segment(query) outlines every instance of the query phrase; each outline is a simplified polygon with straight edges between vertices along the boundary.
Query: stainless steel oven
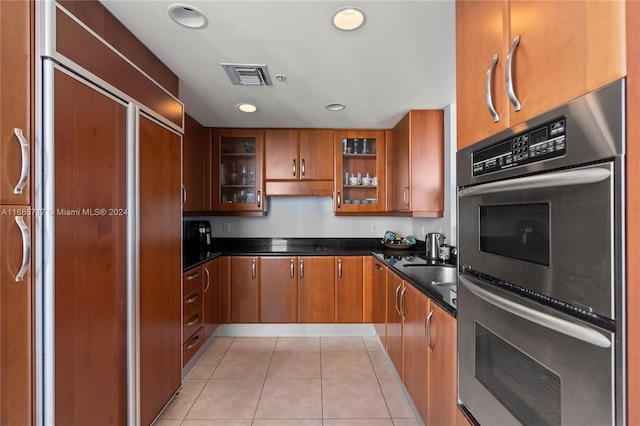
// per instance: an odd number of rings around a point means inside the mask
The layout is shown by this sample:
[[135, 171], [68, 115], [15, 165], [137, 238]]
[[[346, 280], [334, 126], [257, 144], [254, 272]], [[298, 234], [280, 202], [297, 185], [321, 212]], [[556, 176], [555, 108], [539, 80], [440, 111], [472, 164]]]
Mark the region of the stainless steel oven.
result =
[[624, 79], [458, 152], [458, 243], [459, 247], [458, 330], [459, 400], [481, 424], [567, 425], [572, 424], [621, 424], [624, 418], [624, 340], [624, 253], [623, 249], [624, 197]]

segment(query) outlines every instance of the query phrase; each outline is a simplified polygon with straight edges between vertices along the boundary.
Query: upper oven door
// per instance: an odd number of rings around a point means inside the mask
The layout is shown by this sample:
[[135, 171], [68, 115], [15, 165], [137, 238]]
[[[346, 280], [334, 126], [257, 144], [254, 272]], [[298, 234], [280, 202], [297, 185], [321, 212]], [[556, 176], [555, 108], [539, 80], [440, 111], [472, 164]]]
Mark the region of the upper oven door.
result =
[[615, 320], [615, 304], [613, 295], [614, 237], [614, 162], [477, 185], [459, 190], [459, 241], [460, 265], [593, 312]]

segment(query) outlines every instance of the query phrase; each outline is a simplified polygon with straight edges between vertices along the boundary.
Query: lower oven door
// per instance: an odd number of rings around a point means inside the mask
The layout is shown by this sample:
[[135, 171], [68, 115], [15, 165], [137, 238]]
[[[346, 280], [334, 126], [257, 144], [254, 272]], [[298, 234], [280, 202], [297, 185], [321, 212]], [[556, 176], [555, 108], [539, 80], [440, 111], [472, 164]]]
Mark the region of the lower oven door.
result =
[[615, 336], [611, 333], [471, 277], [460, 274], [458, 290], [458, 336], [459, 398], [481, 425], [598, 425], [615, 424], [614, 352]]

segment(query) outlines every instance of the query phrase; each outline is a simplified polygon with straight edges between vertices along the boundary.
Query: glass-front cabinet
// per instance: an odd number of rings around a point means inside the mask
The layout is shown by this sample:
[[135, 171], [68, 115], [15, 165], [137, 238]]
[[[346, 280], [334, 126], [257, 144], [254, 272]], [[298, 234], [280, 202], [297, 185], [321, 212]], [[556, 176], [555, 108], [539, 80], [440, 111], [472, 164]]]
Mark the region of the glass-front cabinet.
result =
[[336, 157], [335, 166], [335, 183], [336, 193], [334, 199], [334, 209], [337, 214], [351, 214], [383, 212], [385, 208], [385, 130], [335, 130], [335, 148]]
[[213, 133], [213, 181], [212, 185], [213, 197], [213, 208], [214, 212], [233, 213], [253, 213], [262, 214], [265, 210], [263, 180], [264, 131], [259, 129], [215, 129]]

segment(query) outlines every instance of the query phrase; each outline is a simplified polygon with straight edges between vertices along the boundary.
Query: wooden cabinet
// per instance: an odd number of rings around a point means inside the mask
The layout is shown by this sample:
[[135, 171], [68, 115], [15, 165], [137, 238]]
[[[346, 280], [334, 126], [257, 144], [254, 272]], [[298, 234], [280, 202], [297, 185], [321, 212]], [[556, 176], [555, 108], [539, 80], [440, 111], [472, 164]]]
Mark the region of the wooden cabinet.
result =
[[401, 293], [405, 287], [404, 281], [389, 269], [387, 269], [387, 313], [386, 336], [386, 350], [399, 376], [402, 377], [403, 371], [403, 365], [402, 361], [403, 357], [403, 317], [399, 305]]
[[230, 323], [257, 323], [259, 320], [259, 293], [260, 289], [259, 272], [259, 257], [232, 256], [231, 259], [230, 282]]
[[202, 266], [202, 271], [204, 272], [203, 283], [204, 288], [203, 293], [203, 313], [204, 341], [208, 340], [213, 334], [221, 322], [220, 295], [220, 260], [216, 258], [206, 263]]
[[362, 323], [364, 319], [363, 278], [363, 260], [362, 256], [337, 256], [335, 259], [335, 283], [336, 305], [336, 323]]
[[206, 132], [204, 127], [189, 115], [185, 115], [185, 131], [183, 141], [183, 181], [185, 201], [183, 207], [183, 213], [202, 212], [210, 209], [210, 204], [211, 192], [210, 187], [211, 179], [209, 175], [210, 171], [209, 162], [211, 161], [210, 156], [210, 147], [206, 138]]
[[296, 323], [298, 319], [298, 274], [297, 257], [266, 256], [260, 258], [260, 323]]
[[181, 294], [180, 290], [182, 249], [181, 172], [181, 150], [182, 136], [157, 123], [144, 115], [139, 117], [139, 214], [142, 219], [139, 231], [139, 298], [140, 404], [140, 422], [149, 425], [182, 384], [181, 351]]
[[[620, 78], [626, 74], [625, 51], [625, 2], [598, 2], [588, 1], [566, 2], [508, 1], [456, 1], [456, 61], [458, 150], [500, 131], [518, 124]], [[514, 96], [509, 97], [508, 84], [510, 70]], [[487, 97], [491, 99], [496, 114], [489, 113]]]
[[386, 344], [386, 333], [387, 311], [387, 267], [383, 265], [383, 263], [374, 258], [371, 267], [371, 320], [384, 347]]
[[34, 98], [33, 94], [34, 60], [33, 50], [34, 44], [34, 1], [1, 1], [0, 6], [0, 86], [0, 205], [29, 205], [31, 200], [31, 177], [33, 166], [31, 151], [33, 150], [33, 122]]
[[187, 364], [204, 342], [203, 328], [204, 308], [204, 287], [203, 282], [205, 278], [203, 266], [199, 266], [184, 273], [182, 277], [182, 335], [183, 355], [182, 359], [183, 366]]
[[[403, 324], [403, 342], [404, 346], [403, 357], [403, 373], [402, 378], [406, 388], [423, 420], [426, 424], [441, 425], [449, 425], [453, 423], [431, 423], [427, 422], [429, 397], [428, 390], [428, 383], [430, 366], [429, 361], [429, 351], [426, 338], [426, 323], [428, 316], [429, 299], [408, 283], [402, 293], [401, 302], [401, 311], [404, 315]], [[456, 362], [455, 354], [451, 361]], [[440, 375], [439, 371], [434, 375]]]
[[265, 133], [265, 169], [266, 195], [291, 195], [328, 196], [332, 194], [333, 174], [333, 129], [267, 129]]
[[386, 207], [386, 198], [385, 184], [386, 180], [385, 159], [385, 131], [369, 130], [335, 130], [334, 134], [335, 170], [335, 185], [334, 210], [336, 214], [364, 214], [385, 212]]
[[334, 272], [334, 257], [330, 256], [303, 256], [298, 258], [299, 270], [298, 299], [298, 322], [303, 323], [335, 323], [335, 295]]
[[392, 208], [394, 212], [405, 213], [419, 217], [442, 217], [444, 209], [444, 112], [440, 110], [412, 110], [393, 128], [391, 145], [392, 169], [391, 188]]
[[212, 139], [213, 172], [212, 177], [212, 208], [214, 212], [228, 214], [251, 215], [263, 215], [265, 210], [263, 179], [264, 131], [256, 129], [214, 129]]
[[30, 250], [33, 239], [33, 226], [32, 173], [34, 161], [34, 56], [35, 31], [34, 17], [35, 1], [0, 1], [0, 220], [0, 318], [0, 418], [2, 424], [13, 425], [35, 424], [35, 382], [35, 292], [32, 266], [34, 250]]
[[[457, 397], [457, 330], [455, 318], [446, 312], [430, 299], [429, 304], [429, 319], [427, 325], [427, 338], [429, 361], [428, 399], [427, 420], [422, 416], [428, 425], [454, 425], [458, 416]], [[422, 323], [423, 329], [426, 324]]]

